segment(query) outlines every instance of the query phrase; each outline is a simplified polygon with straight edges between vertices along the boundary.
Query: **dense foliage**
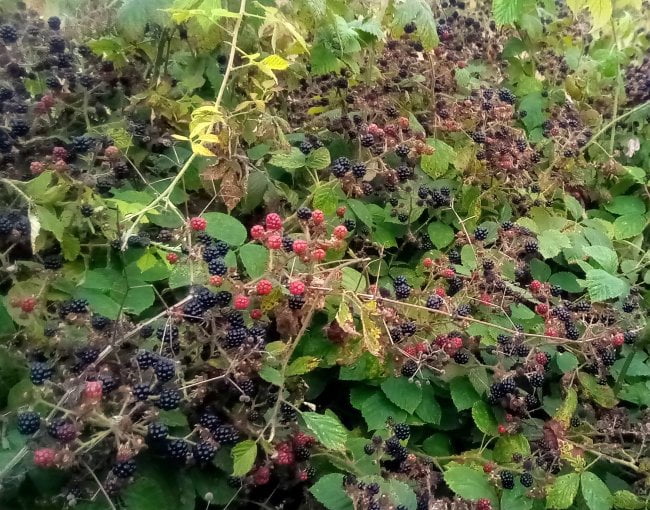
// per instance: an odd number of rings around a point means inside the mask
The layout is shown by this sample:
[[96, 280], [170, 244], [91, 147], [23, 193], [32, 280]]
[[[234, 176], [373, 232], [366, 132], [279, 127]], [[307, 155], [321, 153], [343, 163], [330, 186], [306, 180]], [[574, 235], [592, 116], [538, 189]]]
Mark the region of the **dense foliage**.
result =
[[4, 2], [0, 11], [0, 505], [9, 509], [131, 510], [228, 508], [362, 510], [420, 510], [647, 509], [650, 496], [650, 365], [646, 326], [650, 287], [647, 229], [650, 205], [650, 6], [639, 0], [153, 0]]

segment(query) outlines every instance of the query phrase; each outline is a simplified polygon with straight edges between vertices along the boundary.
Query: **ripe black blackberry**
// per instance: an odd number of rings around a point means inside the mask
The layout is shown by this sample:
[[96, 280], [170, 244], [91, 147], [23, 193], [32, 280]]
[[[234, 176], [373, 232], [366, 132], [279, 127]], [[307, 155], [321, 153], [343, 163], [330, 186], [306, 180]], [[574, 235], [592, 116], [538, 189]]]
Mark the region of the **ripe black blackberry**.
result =
[[84, 154], [90, 151], [93, 147], [95, 143], [94, 138], [85, 134], [83, 135], [73, 137], [71, 143], [71, 147], [73, 151], [79, 154]]
[[248, 330], [245, 328], [229, 328], [226, 333], [226, 337], [224, 341], [224, 347], [229, 349], [236, 348], [240, 347], [246, 340], [248, 336]]
[[411, 336], [415, 334], [417, 330], [417, 326], [415, 322], [411, 321], [403, 322], [400, 326], [401, 332], [402, 332], [404, 336]]
[[172, 360], [165, 358], [160, 358], [154, 363], [153, 368], [155, 373], [159, 381], [166, 382], [174, 378], [175, 374], [175, 364]]
[[142, 350], [137, 353], [136, 357], [136, 361], [141, 369], [146, 369], [150, 367], [155, 363], [157, 359], [156, 355], [146, 350]]
[[228, 269], [223, 259], [219, 258], [216, 258], [208, 261], [208, 270], [211, 275], [219, 276], [223, 276], [227, 273]]
[[408, 180], [413, 177], [413, 169], [409, 166], [405, 164], [400, 164], [402, 165], [399, 165], [396, 172], [398, 178], [400, 182], [403, 182]]
[[298, 310], [302, 308], [306, 302], [304, 296], [300, 295], [290, 295], [288, 298], [288, 307], [293, 310]]
[[461, 264], [462, 262], [460, 253], [455, 249], [451, 249], [447, 254], [448, 259], [451, 264]]
[[95, 314], [91, 319], [91, 327], [97, 331], [101, 331], [105, 329], [110, 323], [110, 319], [104, 316]]
[[637, 332], [633, 331], [628, 331], [624, 332], [624, 343], [630, 345], [634, 344], [637, 338]]
[[557, 285], [551, 285], [550, 287], [550, 291], [551, 295], [555, 297], [559, 297], [561, 296], [563, 291], [561, 287]]
[[147, 400], [151, 393], [150, 389], [149, 384], [145, 383], [138, 383], [132, 386], [132, 392], [137, 401], [142, 401]]
[[312, 215], [312, 210], [307, 207], [301, 207], [296, 211], [296, 215], [299, 219], [303, 221], [307, 221], [311, 219]]
[[528, 379], [533, 387], [542, 387], [544, 384], [544, 374], [540, 372], [536, 372], [529, 375], [528, 374]]
[[484, 241], [488, 236], [488, 229], [483, 227], [477, 227], [474, 232], [474, 238], [478, 241]]
[[585, 301], [580, 301], [572, 305], [572, 309], [577, 312], [587, 312], [591, 310], [591, 304]]
[[31, 365], [30, 370], [30, 378], [31, 382], [35, 385], [43, 385], [45, 381], [51, 378], [53, 374], [54, 369], [46, 364], [41, 362], [36, 362]]
[[373, 146], [375, 142], [374, 137], [372, 134], [366, 133], [367, 134], [363, 134], [359, 137], [361, 146], [368, 148]]
[[118, 380], [109, 372], [102, 372], [95, 378], [102, 383], [102, 389], [104, 394], [107, 394], [115, 390], [119, 385]]
[[9, 44], [15, 43], [18, 39], [18, 34], [15, 28], [12, 25], [6, 24], [0, 27], [0, 37], [4, 43]]
[[94, 211], [94, 210], [92, 206], [88, 204], [84, 204], [80, 207], [80, 211], [82, 216], [87, 218], [92, 216]]
[[61, 20], [58, 16], [53, 16], [48, 18], [47, 22], [48, 26], [51, 30], [57, 31], [60, 29], [61, 25]]
[[468, 352], [464, 350], [458, 350], [453, 356], [453, 360], [458, 364], [459, 364], [463, 365], [468, 363], [470, 358]]
[[77, 429], [74, 423], [61, 419], [53, 419], [47, 426], [47, 431], [50, 436], [62, 442], [67, 443], [73, 441], [77, 436]]
[[199, 420], [199, 424], [214, 433], [222, 424], [222, 422], [220, 418], [214, 414], [210, 412], [205, 412], [200, 415]]
[[375, 453], [375, 448], [373, 444], [371, 443], [369, 443], [364, 446], [364, 453], [368, 455], [371, 455]]
[[539, 404], [539, 402], [536, 396], [532, 394], [527, 394], [525, 397], [524, 401], [528, 410], [531, 410], [537, 408]]
[[41, 419], [38, 413], [31, 411], [27, 411], [18, 414], [17, 419], [17, 429], [21, 435], [29, 435], [33, 434], [38, 431], [40, 427]]
[[458, 276], [454, 276], [449, 282], [448, 290], [447, 292], [449, 296], [453, 296], [459, 292], [462, 288], [464, 284], [463, 279]]
[[411, 287], [408, 285], [397, 285], [394, 287], [395, 293], [395, 295], [398, 300], [402, 300], [407, 299], [410, 295], [411, 291]]
[[570, 422], [571, 427], [577, 428], [578, 427], [581, 425], [581, 421], [579, 417], [577, 416], [572, 416]]
[[185, 320], [192, 323], [201, 322], [205, 309], [199, 300], [194, 298], [189, 301], [183, 306], [183, 315]]
[[628, 313], [632, 313], [636, 308], [636, 303], [633, 302], [628, 300], [623, 303], [622, 308], [623, 312]]
[[215, 455], [217, 450], [213, 445], [209, 443], [204, 441], [200, 441], [194, 446], [193, 451], [193, 456], [196, 461], [200, 463], [206, 463], [211, 462]]
[[538, 247], [538, 242], [535, 240], [529, 240], [525, 242], [524, 248], [526, 253], [531, 254], [537, 253], [539, 246]]
[[508, 378], [503, 380], [500, 384], [504, 395], [508, 393], [515, 393], [517, 388], [515, 381], [512, 378]]
[[379, 494], [380, 490], [381, 490], [379, 484], [375, 482], [376, 483], [369, 483], [366, 487], [366, 489], [370, 494], [375, 495]]
[[366, 175], [367, 169], [366, 165], [363, 163], [356, 163], [351, 166], [351, 172], [353, 176], [359, 179], [363, 178]]
[[156, 442], [161, 441], [167, 438], [169, 431], [168, 427], [164, 424], [159, 422], [153, 422], [148, 425], [147, 432], [147, 438], [151, 441]]
[[215, 307], [218, 303], [217, 295], [208, 289], [204, 287], [199, 287], [195, 289], [195, 298], [205, 310]]
[[462, 317], [466, 317], [471, 315], [471, 308], [469, 304], [461, 304], [456, 308], [455, 313], [457, 316]]
[[181, 439], [172, 439], [167, 442], [167, 454], [173, 459], [181, 461], [186, 461], [187, 457], [189, 453], [189, 445], [185, 440]]
[[505, 471], [500, 471], [500, 478], [503, 489], [510, 490], [514, 488], [514, 477], [512, 472], [503, 470]]
[[30, 126], [25, 120], [21, 119], [11, 119], [9, 123], [10, 132], [13, 137], [23, 137], [27, 135], [30, 130]]
[[615, 351], [607, 349], [603, 349], [599, 351], [600, 358], [604, 366], [611, 366], [615, 363], [616, 359], [616, 355]]
[[222, 445], [229, 445], [237, 443], [239, 440], [239, 433], [232, 425], [226, 424], [220, 426], [214, 431], [213, 436], [216, 441]]
[[395, 459], [401, 461], [406, 459], [408, 455], [408, 451], [399, 441], [398, 437], [392, 437], [385, 441], [385, 446], [384, 446], [386, 453]]
[[51, 254], [43, 257], [43, 268], [51, 270], [57, 270], [63, 268], [63, 257], [59, 254]]
[[566, 307], [562, 306], [554, 307], [551, 311], [551, 316], [555, 317], [564, 322], [570, 321], [571, 319], [571, 312]]
[[396, 437], [401, 440], [407, 440], [410, 435], [410, 426], [404, 423], [400, 423], [393, 426], [393, 432]]
[[357, 225], [356, 221], [353, 219], [348, 218], [343, 221], [343, 226], [345, 226], [349, 233], [355, 230]]
[[571, 323], [566, 323], [565, 326], [565, 337], [570, 340], [578, 340], [580, 337], [580, 332], [575, 324]]
[[406, 360], [404, 364], [401, 369], [401, 374], [406, 377], [410, 377], [409, 378], [413, 376], [417, 373], [418, 367], [417, 363], [413, 360]]
[[335, 177], [340, 178], [344, 176], [351, 168], [351, 164], [350, 160], [346, 157], [339, 157], [332, 163], [331, 168], [331, 172]]
[[409, 149], [408, 146], [404, 145], [398, 145], [395, 150], [396, 155], [403, 159], [407, 157], [409, 153]]
[[65, 39], [57, 35], [50, 37], [48, 44], [50, 53], [57, 54], [64, 53], [65, 51], [66, 43]]
[[408, 34], [412, 34], [413, 33], [417, 30], [417, 26], [415, 22], [410, 22], [405, 25], [404, 26], [404, 32]]
[[436, 310], [440, 309], [443, 304], [443, 299], [439, 296], [436, 294], [431, 294], [427, 299], [426, 303], [426, 307], [430, 309]]
[[402, 223], [404, 223], [408, 222], [409, 218], [409, 216], [407, 213], [403, 212], [397, 215], [397, 219]]
[[174, 325], [169, 325], [167, 324], [156, 329], [156, 337], [160, 340], [164, 342], [170, 342], [177, 341], [179, 337], [179, 331], [178, 327]]
[[520, 482], [524, 487], [528, 488], [532, 486], [534, 482], [533, 475], [529, 472], [525, 472], [521, 474], [520, 478]]
[[131, 477], [135, 473], [136, 469], [136, 462], [132, 459], [118, 462], [112, 467], [113, 474], [118, 478], [125, 479]]
[[289, 404], [285, 402], [283, 402], [280, 407], [280, 411], [284, 422], [294, 421], [297, 417], [297, 412], [295, 408]]
[[256, 392], [256, 386], [254, 382], [250, 379], [244, 379], [237, 382], [237, 384], [243, 393], [248, 396], [254, 396]]
[[303, 154], [308, 155], [314, 148], [312, 144], [310, 142], [305, 140], [299, 145], [299, 149]]
[[484, 144], [486, 141], [486, 137], [484, 132], [480, 131], [474, 131], [471, 136], [473, 141], [476, 143], [480, 144]]
[[295, 460], [301, 462], [308, 461], [311, 456], [311, 454], [310, 449], [304, 446], [300, 446], [302, 447], [297, 447], [294, 452]]
[[516, 101], [516, 95], [513, 94], [509, 89], [503, 88], [498, 91], [498, 96], [500, 100], [509, 104], [514, 104]]
[[232, 294], [228, 291], [221, 291], [216, 293], [217, 305], [217, 306], [222, 307], [228, 306], [230, 303], [232, 299]]
[[169, 410], [176, 409], [179, 405], [181, 401], [181, 393], [177, 390], [173, 388], [166, 388], [161, 391], [159, 399], [156, 404], [160, 408], [164, 410]]

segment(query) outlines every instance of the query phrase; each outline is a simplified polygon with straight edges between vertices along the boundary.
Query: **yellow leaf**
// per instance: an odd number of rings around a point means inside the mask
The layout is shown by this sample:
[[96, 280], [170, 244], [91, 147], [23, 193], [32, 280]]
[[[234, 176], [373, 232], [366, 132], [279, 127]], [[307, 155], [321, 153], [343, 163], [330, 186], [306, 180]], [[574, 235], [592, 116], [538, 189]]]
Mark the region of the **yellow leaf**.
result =
[[574, 388], [570, 388], [567, 392], [567, 396], [559, 408], [554, 417], [555, 420], [561, 423], [564, 427], [568, 428], [572, 417], [576, 410], [578, 401], [577, 396], [576, 390]]
[[199, 138], [200, 141], [210, 143], [220, 143], [220, 139], [217, 135], [208, 133], [207, 134], [201, 135]]
[[336, 315], [336, 319], [339, 326], [344, 331], [348, 334], [356, 336], [359, 336], [359, 334], [356, 330], [352, 313], [348, 304], [344, 297], [339, 305], [339, 309]]
[[605, 26], [610, 21], [612, 14], [612, 4], [611, 0], [587, 0], [587, 6], [593, 19], [593, 30], [597, 30]]
[[380, 341], [381, 331], [372, 319], [370, 315], [376, 313], [377, 303], [376, 301], [370, 301], [363, 304], [361, 310], [361, 319], [363, 330], [363, 342], [366, 350], [375, 356], [379, 357], [383, 357], [383, 347]]
[[240, 15], [236, 12], [229, 11], [225, 9], [221, 8], [217, 8], [217, 9], [212, 10], [211, 14], [213, 18], [219, 18], [223, 17], [232, 18], [236, 18]]
[[190, 138], [192, 138], [193, 139], [202, 134], [213, 126], [211, 122], [199, 122], [192, 126], [192, 128], [190, 134]]
[[269, 55], [262, 60], [261, 63], [266, 66], [270, 69], [275, 70], [284, 70], [288, 68], [289, 64], [287, 61], [278, 55]]
[[172, 137], [173, 138], [177, 140], [184, 141], [190, 140], [188, 139], [190, 138], [181, 135], [173, 134]]
[[201, 156], [210, 157], [216, 157], [215, 154], [205, 147], [203, 145], [195, 143], [192, 143], [191, 145], [193, 153], [194, 153]]
[[567, 4], [575, 16], [576, 15], [585, 7], [586, 7], [587, 1], [588, 0], [567, 0]]

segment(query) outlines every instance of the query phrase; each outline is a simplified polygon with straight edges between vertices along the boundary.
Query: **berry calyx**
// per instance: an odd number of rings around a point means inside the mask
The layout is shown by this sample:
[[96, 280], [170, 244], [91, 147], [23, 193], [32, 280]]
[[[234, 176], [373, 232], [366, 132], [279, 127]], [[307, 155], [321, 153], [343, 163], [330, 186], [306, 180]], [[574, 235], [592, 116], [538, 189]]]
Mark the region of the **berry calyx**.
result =
[[273, 286], [271, 282], [265, 279], [263, 279], [258, 282], [256, 286], [256, 291], [258, 295], [262, 296], [267, 295], [272, 292], [273, 288]]
[[289, 285], [289, 290], [290, 294], [295, 295], [301, 295], [305, 293], [306, 288], [305, 284], [301, 281], [297, 280], [292, 282]]
[[205, 230], [207, 226], [207, 222], [208, 221], [203, 218], [199, 217], [194, 217], [190, 219], [189, 224], [190, 228], [194, 231], [203, 231]]
[[234, 298], [233, 304], [234, 308], [238, 310], [242, 310], [247, 309], [250, 304], [250, 298], [247, 296], [243, 295], [239, 295]]

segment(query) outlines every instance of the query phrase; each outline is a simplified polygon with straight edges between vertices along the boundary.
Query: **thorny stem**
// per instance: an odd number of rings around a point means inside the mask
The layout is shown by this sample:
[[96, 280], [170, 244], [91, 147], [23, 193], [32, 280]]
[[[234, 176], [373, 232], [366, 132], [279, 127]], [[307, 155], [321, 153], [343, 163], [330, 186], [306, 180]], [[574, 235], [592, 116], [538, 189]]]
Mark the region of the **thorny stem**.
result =
[[86, 469], [97, 484], [99, 489], [104, 496], [108, 504], [112, 510], [117, 510], [115, 506], [111, 500], [108, 494], [90, 466], [84, 461], [81, 461], [81, 463], [85, 469]]

